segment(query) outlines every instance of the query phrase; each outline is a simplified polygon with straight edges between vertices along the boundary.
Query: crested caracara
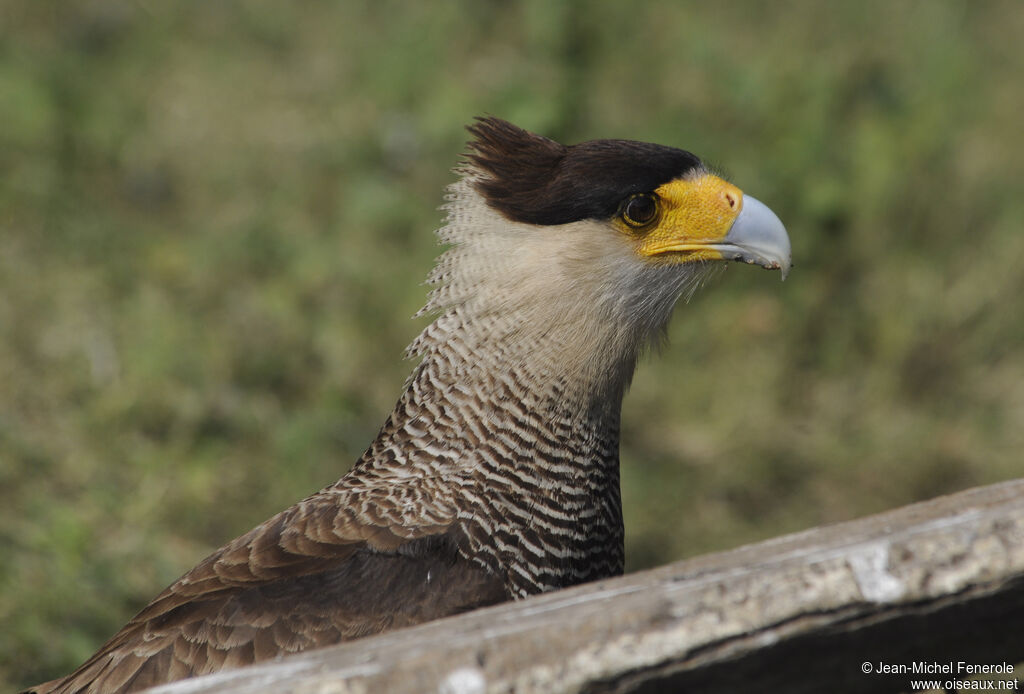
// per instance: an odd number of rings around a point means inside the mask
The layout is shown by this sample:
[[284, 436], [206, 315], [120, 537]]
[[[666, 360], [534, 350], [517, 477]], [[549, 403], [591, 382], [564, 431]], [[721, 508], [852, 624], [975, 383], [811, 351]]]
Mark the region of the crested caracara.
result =
[[618, 462], [620, 403], [640, 353], [664, 328], [678, 299], [693, 292], [722, 261], [738, 260], [788, 272], [791, 248], [783, 225], [767, 207], [710, 171], [691, 152], [635, 141], [601, 140], [566, 146], [491, 117], [470, 126], [472, 139], [446, 201], [447, 220], [438, 235], [447, 248], [428, 279], [433, 288], [423, 312], [437, 316], [407, 349], [418, 362], [395, 408], [366, 452], [339, 481], [282, 512], [213, 553], [160, 594], [74, 673], [36, 688], [40, 692], [123, 692], [327, 645], [621, 573], [624, 553]]

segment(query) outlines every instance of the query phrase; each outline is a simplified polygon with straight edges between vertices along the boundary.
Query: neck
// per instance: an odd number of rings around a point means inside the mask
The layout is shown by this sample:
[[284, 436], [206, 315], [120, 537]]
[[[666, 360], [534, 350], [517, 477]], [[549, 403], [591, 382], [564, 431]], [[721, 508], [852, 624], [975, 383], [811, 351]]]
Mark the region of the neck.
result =
[[[457, 515], [467, 543], [464, 555], [503, 577], [511, 594], [519, 596], [622, 573], [623, 561], [618, 452], [621, 402], [641, 349], [660, 331], [688, 280], [681, 276], [670, 291], [649, 292], [648, 287], [665, 287], [664, 276], [644, 277], [623, 243], [596, 222], [582, 222], [552, 229], [509, 222], [486, 207], [465, 179], [453, 187], [448, 223], [439, 236], [453, 246], [440, 260], [430, 280], [437, 285], [425, 310], [442, 314], [410, 345], [409, 354], [421, 360], [382, 432], [353, 471], [363, 484], [416, 478], [424, 493], [440, 504], [461, 497], [473, 505]], [[651, 268], [650, 273], [679, 272], [676, 268]], [[638, 304], [629, 292], [647, 292]], [[624, 306], [644, 306], [627, 313]]]
[[[466, 329], [450, 321], [446, 326], [435, 325], [431, 334], [445, 342], [424, 357], [379, 436], [357, 467], [360, 478], [374, 477], [384, 482], [413, 477], [423, 480], [435, 502], [461, 498], [472, 504], [458, 519], [466, 541], [465, 555], [503, 578], [511, 595], [518, 597], [621, 573], [623, 565], [622, 530], [618, 469], [618, 437], [623, 383], [621, 378], [600, 377], [592, 391], [558, 371], [554, 355], [562, 348], [550, 336], [522, 335], [513, 340], [496, 324], [494, 334], [505, 338], [470, 341], [462, 339]], [[608, 372], [627, 370], [623, 365]]]

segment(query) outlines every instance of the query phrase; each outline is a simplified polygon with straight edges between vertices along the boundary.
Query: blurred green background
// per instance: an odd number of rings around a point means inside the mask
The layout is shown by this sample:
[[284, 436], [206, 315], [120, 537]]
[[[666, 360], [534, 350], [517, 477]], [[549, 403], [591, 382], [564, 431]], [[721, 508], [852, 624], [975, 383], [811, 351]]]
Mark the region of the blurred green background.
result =
[[642, 365], [625, 405], [622, 459], [629, 567], [634, 570], [1019, 475], [1024, 443], [1024, 144], [1024, 7], [1017, 0], [667, 3], [641, 2], [81, 2], [0, 0], [0, 653], [0, 690], [32, 683], [70, 671], [161, 589], [214, 548], [341, 475], [371, 440], [411, 369], [400, 353], [425, 322], [410, 319], [426, 295], [421, 283], [439, 250], [431, 233], [471, 116], [491, 113], [569, 143], [602, 136], [649, 140], [694, 150], [775, 210], [791, 231], [796, 267], [784, 285], [774, 273], [736, 266], [676, 313], [667, 350]]

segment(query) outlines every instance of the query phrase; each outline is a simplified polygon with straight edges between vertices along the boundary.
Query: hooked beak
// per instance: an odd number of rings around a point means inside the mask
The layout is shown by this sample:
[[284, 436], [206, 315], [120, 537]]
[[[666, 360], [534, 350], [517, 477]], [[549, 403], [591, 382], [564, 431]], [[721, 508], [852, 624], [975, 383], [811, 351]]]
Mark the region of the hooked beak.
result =
[[742, 208], [725, 237], [712, 246], [726, 260], [734, 260], [758, 265], [770, 269], [779, 269], [784, 281], [791, 267], [791, 245], [784, 226], [777, 216], [765, 205], [751, 196], [744, 195]]

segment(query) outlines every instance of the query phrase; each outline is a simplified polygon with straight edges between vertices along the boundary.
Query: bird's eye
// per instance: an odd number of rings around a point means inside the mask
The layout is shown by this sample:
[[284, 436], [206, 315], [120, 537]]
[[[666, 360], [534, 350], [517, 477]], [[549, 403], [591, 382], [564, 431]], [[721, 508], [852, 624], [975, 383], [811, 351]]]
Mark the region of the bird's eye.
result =
[[625, 222], [631, 226], [636, 227], [644, 226], [653, 220], [657, 213], [657, 202], [655, 197], [650, 194], [639, 194], [631, 197], [625, 201], [622, 211], [622, 216]]

